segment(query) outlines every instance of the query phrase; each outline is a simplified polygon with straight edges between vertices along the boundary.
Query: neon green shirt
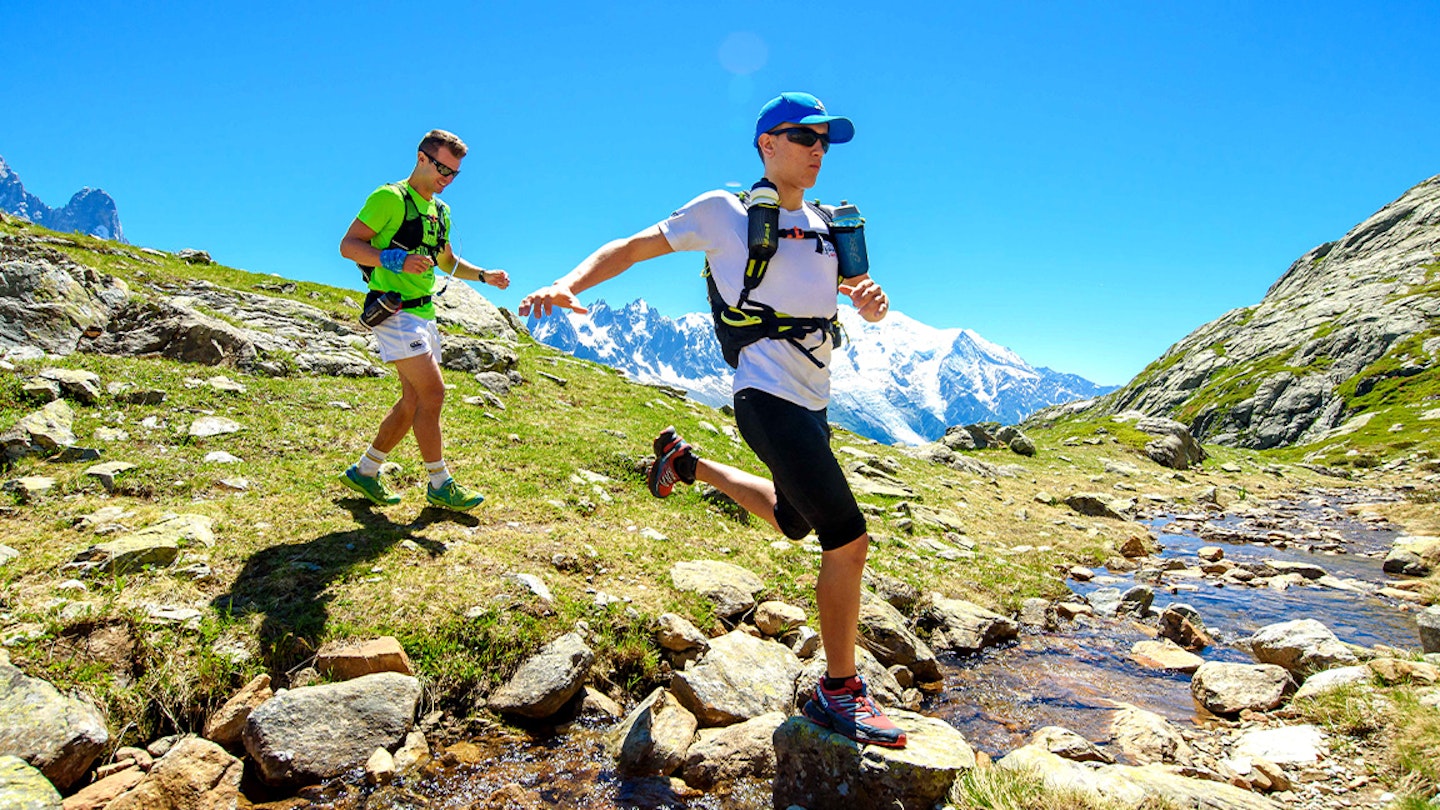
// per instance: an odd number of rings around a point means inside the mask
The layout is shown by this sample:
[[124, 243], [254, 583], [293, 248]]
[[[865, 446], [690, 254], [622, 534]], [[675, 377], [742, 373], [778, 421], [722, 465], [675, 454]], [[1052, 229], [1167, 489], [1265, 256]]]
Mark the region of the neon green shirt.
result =
[[[448, 234], [450, 224], [448, 208], [441, 208], [435, 200], [426, 200], [403, 181], [397, 184], [382, 185], [368, 197], [356, 218], [377, 233], [370, 241], [371, 245], [382, 250], [391, 247], [404, 247], [409, 253], [429, 255], [438, 246], [441, 216]], [[370, 290], [398, 292], [406, 300], [431, 295], [435, 287], [435, 273], [433, 269], [422, 274], [398, 273], [377, 266], [371, 273], [369, 284]], [[391, 241], [404, 222], [405, 202], [397, 185], [410, 195], [421, 217], [424, 233], [422, 245], [391, 245]], [[423, 306], [405, 310], [409, 313], [428, 320], [436, 319], [432, 302]]]

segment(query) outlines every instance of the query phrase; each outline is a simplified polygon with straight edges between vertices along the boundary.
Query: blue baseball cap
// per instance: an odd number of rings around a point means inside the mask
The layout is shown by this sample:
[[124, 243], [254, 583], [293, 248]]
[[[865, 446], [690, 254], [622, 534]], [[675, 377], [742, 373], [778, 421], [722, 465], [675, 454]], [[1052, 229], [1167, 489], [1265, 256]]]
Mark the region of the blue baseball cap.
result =
[[760, 135], [784, 123], [812, 124], [829, 123], [829, 139], [832, 144], [849, 142], [854, 137], [854, 125], [848, 118], [828, 115], [822, 102], [813, 95], [802, 92], [785, 92], [765, 104], [757, 119], [753, 145], [757, 146]]

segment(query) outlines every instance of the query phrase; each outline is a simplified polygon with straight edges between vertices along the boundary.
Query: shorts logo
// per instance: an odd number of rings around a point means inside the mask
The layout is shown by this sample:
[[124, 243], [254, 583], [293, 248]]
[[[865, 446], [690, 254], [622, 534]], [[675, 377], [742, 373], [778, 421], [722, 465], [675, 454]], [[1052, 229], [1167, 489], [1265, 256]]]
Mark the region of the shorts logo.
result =
[[834, 246], [827, 240], [822, 239], [819, 240], [822, 247], [823, 255], [834, 258], [837, 254]]
[[414, 349], [419, 349], [425, 346], [425, 340], [416, 340], [409, 343], [409, 348]]

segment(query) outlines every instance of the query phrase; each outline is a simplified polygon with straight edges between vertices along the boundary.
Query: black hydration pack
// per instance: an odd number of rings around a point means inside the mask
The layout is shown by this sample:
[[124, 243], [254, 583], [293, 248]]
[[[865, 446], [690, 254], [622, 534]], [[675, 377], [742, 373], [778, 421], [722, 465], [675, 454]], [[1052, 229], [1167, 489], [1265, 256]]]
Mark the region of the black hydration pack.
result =
[[[740, 296], [736, 304], [731, 306], [722, 297], [714, 280], [708, 259], [702, 274], [707, 282], [707, 295], [711, 308], [716, 333], [724, 359], [733, 368], [737, 368], [742, 349], [761, 339], [787, 340], [818, 368], [824, 368], [824, 364], [814, 356], [814, 350], [804, 347], [804, 339], [815, 333], [828, 333], [834, 349], [843, 345], [842, 329], [837, 315], [829, 318], [819, 316], [803, 317], [782, 313], [767, 305], [750, 299], [751, 294], [764, 279], [773, 250], [764, 251], [751, 244]], [[794, 228], [778, 232], [781, 239], [816, 239], [816, 253], [823, 253], [825, 241], [836, 247], [830, 231], [832, 211], [815, 201], [805, 201], [805, 206], [818, 215], [826, 225], [826, 232]], [[743, 204], [747, 200], [748, 192], [743, 191], [738, 194]]]
[[[404, 202], [404, 218], [400, 227], [382, 250], [394, 247], [400, 248], [409, 252], [421, 247], [438, 265], [438, 256], [448, 242], [448, 205], [436, 198], [438, 222], [438, 240], [434, 248], [424, 245], [424, 225], [423, 218], [410, 192], [402, 182], [387, 184], [387, 187], [396, 189], [400, 194]], [[375, 267], [356, 262], [367, 285]], [[407, 303], [407, 307], [424, 305]], [[425, 297], [428, 304], [429, 297]]]

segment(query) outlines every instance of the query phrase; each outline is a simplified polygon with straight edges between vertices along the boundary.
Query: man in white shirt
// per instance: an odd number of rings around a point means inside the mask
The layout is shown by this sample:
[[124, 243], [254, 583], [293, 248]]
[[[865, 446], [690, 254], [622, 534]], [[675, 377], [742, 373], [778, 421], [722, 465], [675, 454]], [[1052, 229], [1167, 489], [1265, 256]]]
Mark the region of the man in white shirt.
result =
[[[785, 326], [740, 347], [734, 382], [736, 422], [745, 441], [772, 473], [773, 481], [700, 457], [669, 427], [655, 441], [656, 460], [647, 477], [651, 493], [667, 497], [676, 483], [707, 482], [794, 540], [815, 531], [823, 551], [817, 587], [817, 605], [828, 670], [803, 709], [808, 718], [860, 742], [903, 748], [906, 735], [875, 705], [855, 667], [861, 582], [869, 541], [865, 520], [829, 446], [828, 407], [832, 334], [827, 326], [837, 313], [836, 294], [845, 294], [866, 321], [877, 322], [888, 313], [888, 298], [864, 269], [845, 278], [826, 219], [803, 198], [815, 184], [829, 145], [851, 141], [855, 128], [849, 119], [828, 114], [819, 100], [807, 93], [789, 92], [766, 103], [757, 120], [754, 143], [779, 203], [778, 229], [783, 235], [759, 284], [748, 291], [748, 305], [779, 314]], [[676, 251], [704, 251], [721, 307], [742, 305], [747, 263], [754, 257], [747, 243], [747, 203], [728, 191], [718, 190], [700, 195], [663, 221], [632, 236], [605, 244], [559, 281], [522, 299], [520, 315], [550, 316], [555, 306], [585, 312], [575, 295], [623, 272], [639, 262]]]

